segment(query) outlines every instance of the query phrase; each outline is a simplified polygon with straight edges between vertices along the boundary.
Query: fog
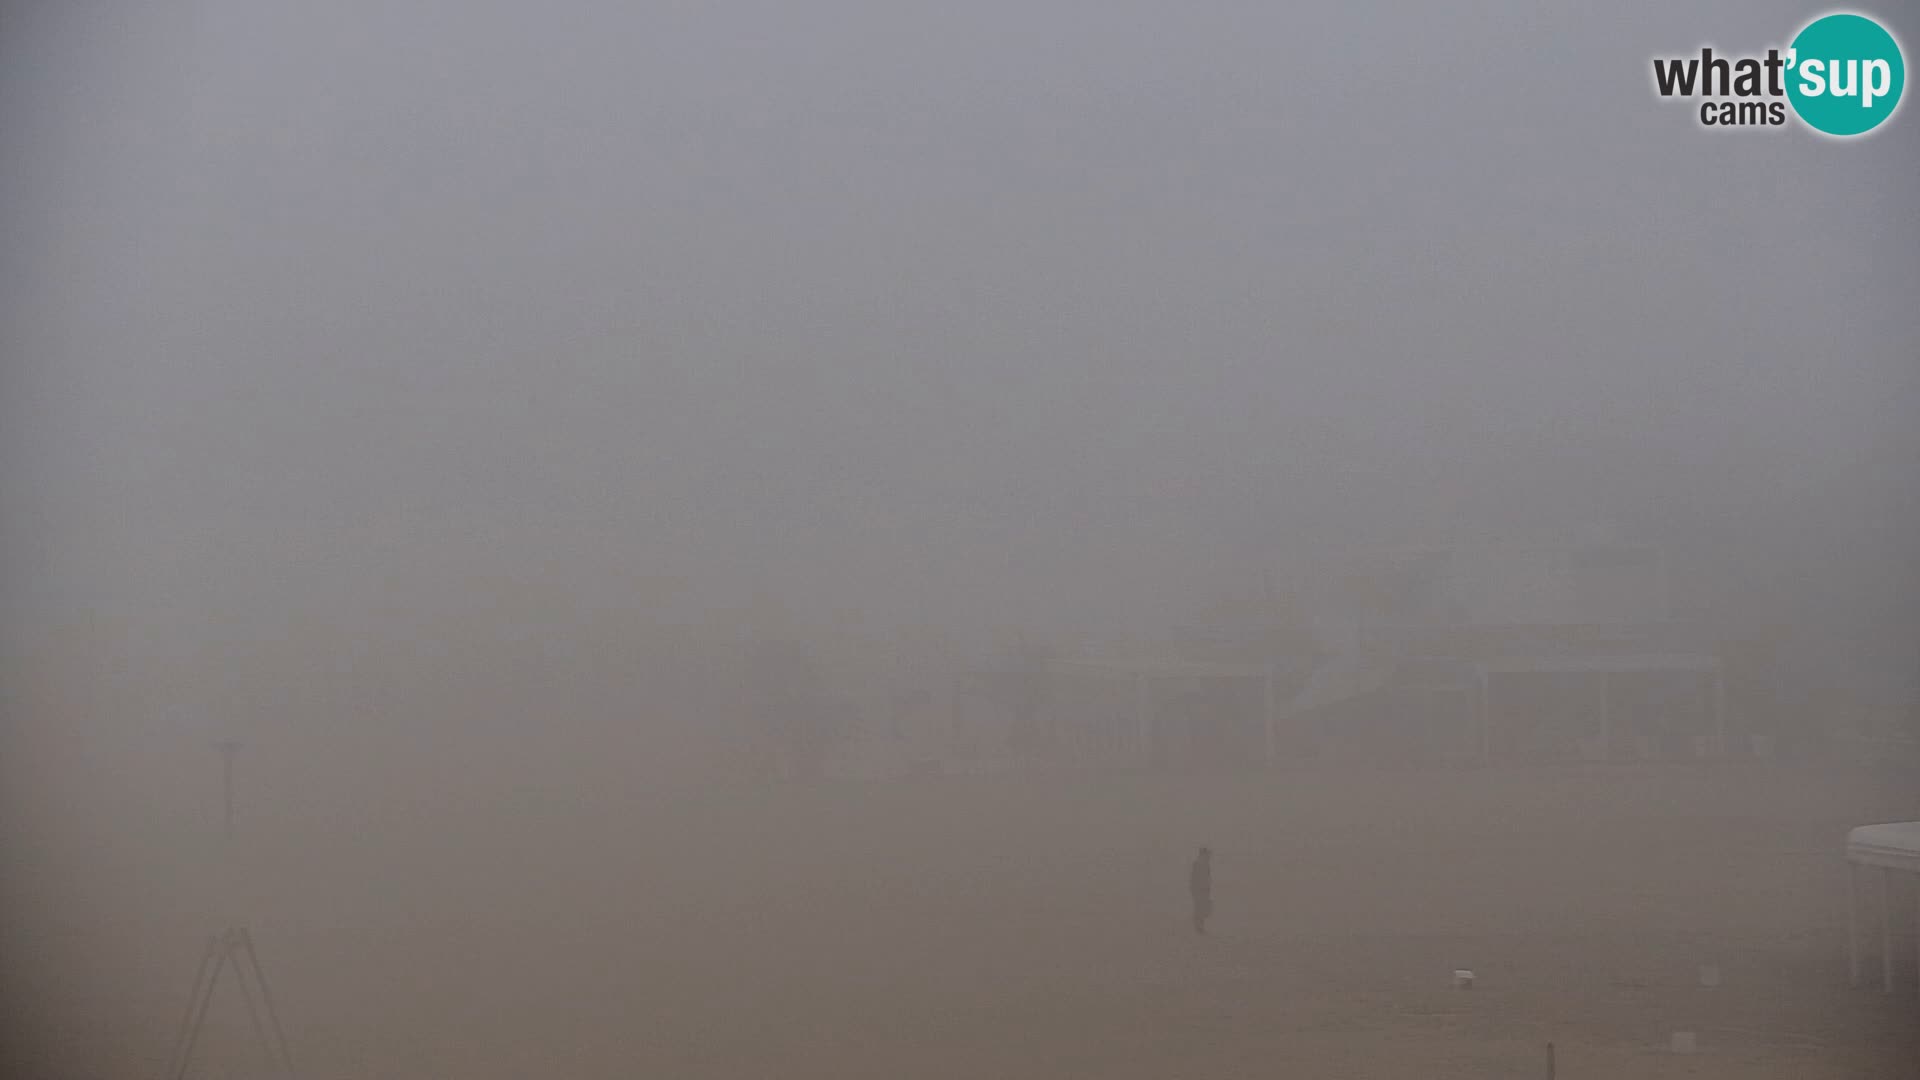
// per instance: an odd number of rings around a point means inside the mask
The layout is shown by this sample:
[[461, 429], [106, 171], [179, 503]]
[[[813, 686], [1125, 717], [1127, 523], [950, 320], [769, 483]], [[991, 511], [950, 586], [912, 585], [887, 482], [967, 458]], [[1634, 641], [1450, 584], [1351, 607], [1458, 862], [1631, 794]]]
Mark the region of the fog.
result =
[[[1713, 131], [1648, 85], [1650, 56], [1779, 46], [1812, 12], [1792, 4], [1434, 5], [862, 4], [12, 4], [0, 8], [0, 613], [5, 652], [3, 908], [20, 1075], [157, 1075], [203, 936], [245, 907], [307, 1075], [977, 1075], [1164, 1075], [1288, 1060], [1328, 1075], [1446, 1075], [1420, 1042], [1395, 1064], [1320, 1056], [1367, 1007], [1328, 993], [1314, 1022], [1194, 1020], [1201, 996], [1304, 1001], [1405, 959], [1457, 968], [1435, 936], [1538, 932], [1542, 971], [1582, 926], [1717, 927], [1751, 957], [1812, 932], [1828, 964], [1845, 910], [1831, 887], [1845, 826], [1915, 814], [1913, 772], [1845, 771], [1835, 701], [1912, 711], [1920, 651], [1920, 243], [1913, 106], [1866, 139], [1825, 140], [1804, 129]], [[1307, 594], [1354, 550], [1593, 536], [1661, 549], [1671, 618], [1698, 628], [1699, 649], [1764, 637], [1779, 674], [1765, 730], [1826, 749], [1680, 786], [1541, 771], [1473, 781], [1447, 771], [1106, 772], [1027, 761], [1004, 777], [802, 778], [763, 741], [802, 708], [829, 718], [839, 773], [890, 725], [920, 769], [957, 753], [964, 678], [1036, 657], [1143, 657], [1235, 606]], [[1611, 868], [1431, 820], [1442, 894], [1410, 913], [1363, 853], [1401, 851], [1434, 804], [1465, 788], [1464, 823], [1567, 814], [1577, 832], [1627, 798], [1621, 844], [1716, 819], [1765, 821], [1759, 846], [1833, 856], [1780, 871], [1744, 864], [1684, 902], [1691, 846]], [[1806, 1060], [1748, 1048], [1789, 1075], [1890, 1075], [1913, 1045], [1902, 1023], [1826, 984], [1830, 970], [1751, 959], [1786, 988], [1727, 1025], [1809, 1024], [1867, 1057]], [[1186, 859], [1203, 843], [1221, 847], [1221, 948], [1238, 960], [1196, 957], [1184, 925]], [[925, 1029], [845, 998], [885, 1039], [806, 1009], [836, 994], [835, 964], [951, 1020]], [[241, 737], [237, 847], [221, 848], [217, 736]], [[1490, 1037], [1527, 1055], [1564, 1020], [1546, 1004]], [[574, 1004], [466, 998], [506, 969]], [[1607, 1057], [1610, 1038], [1561, 1033], [1605, 1075], [1657, 1075]], [[1785, 905], [1733, 916], [1732, 879]], [[1647, 884], [1631, 901], [1604, 893], [1614, 871]], [[1887, 22], [1920, 34], [1920, 10], [1887, 4]], [[1526, 894], [1534, 875], [1598, 888]], [[461, 1058], [463, 1024], [497, 1041]]]

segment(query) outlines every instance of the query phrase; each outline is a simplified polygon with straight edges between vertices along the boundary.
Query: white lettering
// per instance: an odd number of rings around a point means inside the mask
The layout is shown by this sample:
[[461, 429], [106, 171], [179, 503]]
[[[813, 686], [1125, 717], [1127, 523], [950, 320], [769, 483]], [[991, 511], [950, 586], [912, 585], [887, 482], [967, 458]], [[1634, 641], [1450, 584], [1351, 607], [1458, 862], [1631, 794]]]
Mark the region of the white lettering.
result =
[[1870, 108], [1874, 98], [1886, 96], [1891, 86], [1890, 65], [1885, 59], [1874, 59], [1866, 62], [1864, 71], [1862, 97], [1862, 106]]
[[1844, 85], [1840, 76], [1842, 65], [1839, 60], [1829, 60], [1829, 92], [1836, 97], [1856, 96], [1859, 91], [1859, 61], [1850, 59], [1843, 64], [1846, 77]]
[[1824, 62], [1817, 59], [1809, 59], [1798, 64], [1801, 77], [1802, 94], [1811, 97], [1817, 97], [1826, 94], [1826, 85], [1824, 75]]

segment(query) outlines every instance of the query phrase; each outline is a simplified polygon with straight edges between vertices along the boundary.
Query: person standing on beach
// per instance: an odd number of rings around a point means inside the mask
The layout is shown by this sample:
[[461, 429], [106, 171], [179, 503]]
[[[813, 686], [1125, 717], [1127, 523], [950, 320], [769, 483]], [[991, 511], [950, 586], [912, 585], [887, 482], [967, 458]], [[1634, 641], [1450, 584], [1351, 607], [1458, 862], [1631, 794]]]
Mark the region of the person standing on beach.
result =
[[1195, 933], [1203, 936], [1206, 932], [1205, 925], [1212, 912], [1212, 877], [1210, 848], [1202, 846], [1191, 864], [1189, 875], [1189, 889], [1192, 902], [1192, 920]]

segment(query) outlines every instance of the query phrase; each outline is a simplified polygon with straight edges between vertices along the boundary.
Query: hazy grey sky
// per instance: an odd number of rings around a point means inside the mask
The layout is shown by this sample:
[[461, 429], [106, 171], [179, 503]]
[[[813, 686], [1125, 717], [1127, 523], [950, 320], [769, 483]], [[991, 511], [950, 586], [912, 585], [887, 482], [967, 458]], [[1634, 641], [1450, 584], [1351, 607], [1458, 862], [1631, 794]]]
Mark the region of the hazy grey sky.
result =
[[[348, 614], [503, 578], [551, 583], [605, 603], [645, 597], [696, 613], [764, 587], [809, 610], [861, 610], [869, 619], [1075, 627], [1158, 618], [1183, 596], [1305, 543], [1392, 541], [1466, 521], [1524, 530], [1603, 518], [1675, 543], [1748, 545], [1760, 580], [1818, 573], [1831, 606], [1914, 610], [1920, 405], [1920, 118], [1909, 103], [1887, 132], [1844, 146], [1798, 130], [1711, 132], [1648, 89], [1651, 55], [1780, 45], [1813, 9], [1778, 3], [1595, 5], [1557, 16], [1535, 5], [975, 4], [288, 4], [251, 1], [174, 6], [10, 4], [0, 28], [0, 196], [6, 576], [13, 603], [103, 609], [190, 637], [268, 623], [290, 608]], [[1882, 10], [1914, 42], [1920, 11]], [[1750, 531], [1798, 521], [1795, 537]]]

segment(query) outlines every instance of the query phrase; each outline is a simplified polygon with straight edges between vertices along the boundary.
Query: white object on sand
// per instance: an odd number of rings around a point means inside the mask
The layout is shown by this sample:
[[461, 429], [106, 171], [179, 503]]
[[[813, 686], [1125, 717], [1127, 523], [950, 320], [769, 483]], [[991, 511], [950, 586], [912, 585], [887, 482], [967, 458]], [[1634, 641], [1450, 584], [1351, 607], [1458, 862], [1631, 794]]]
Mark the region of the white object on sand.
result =
[[[1894, 973], [1892, 911], [1894, 904], [1893, 874], [1899, 873], [1920, 876], [1920, 820], [1864, 825], [1849, 831], [1845, 850], [1848, 863], [1849, 914], [1848, 925], [1850, 981], [1857, 986], [1861, 979], [1859, 937], [1860, 908], [1858, 879], [1860, 870], [1878, 870], [1880, 899], [1881, 961], [1883, 989], [1890, 994], [1894, 989]], [[1915, 933], [1916, 954], [1920, 956], [1920, 933]], [[1916, 926], [1920, 926], [1920, 907], [1916, 907]]]

